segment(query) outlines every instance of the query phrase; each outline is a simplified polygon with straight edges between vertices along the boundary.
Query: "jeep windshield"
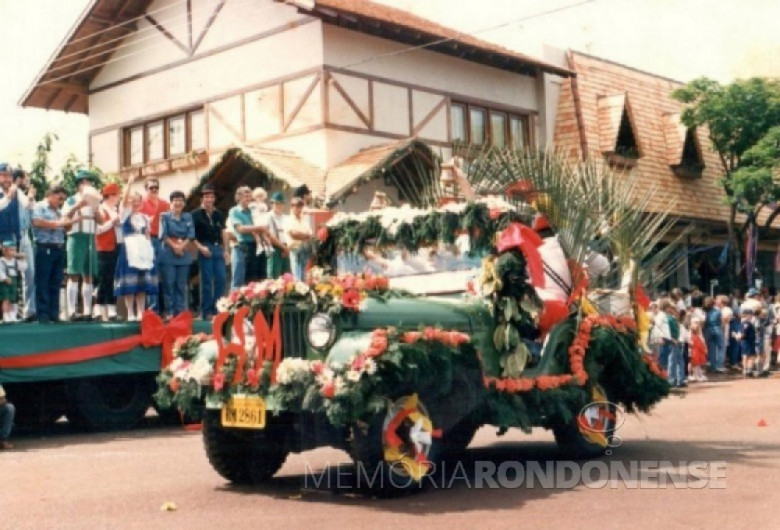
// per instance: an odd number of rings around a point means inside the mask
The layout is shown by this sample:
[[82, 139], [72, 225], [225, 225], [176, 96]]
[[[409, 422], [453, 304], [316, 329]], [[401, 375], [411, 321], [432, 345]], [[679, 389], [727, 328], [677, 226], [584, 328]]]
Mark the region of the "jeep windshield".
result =
[[481, 266], [482, 253], [471, 252], [469, 238], [465, 235], [458, 237], [454, 244], [442, 244], [421, 248], [416, 252], [394, 248], [384, 248], [380, 250], [370, 247], [359, 254], [340, 254], [337, 259], [338, 272], [370, 272], [387, 276], [390, 280], [391, 288], [404, 290], [421, 295], [452, 295], [466, 292], [469, 280], [476, 276]]

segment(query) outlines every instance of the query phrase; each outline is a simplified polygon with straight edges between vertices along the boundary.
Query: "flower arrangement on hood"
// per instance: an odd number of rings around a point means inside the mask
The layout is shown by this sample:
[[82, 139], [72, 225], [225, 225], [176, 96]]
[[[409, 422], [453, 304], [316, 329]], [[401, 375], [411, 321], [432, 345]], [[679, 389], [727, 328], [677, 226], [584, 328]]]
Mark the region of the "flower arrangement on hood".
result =
[[285, 303], [296, 303], [304, 309], [309, 309], [315, 312], [339, 313], [343, 310], [356, 312], [360, 310], [366, 298], [372, 295], [381, 295], [389, 290], [389, 282], [386, 277], [369, 273], [359, 274], [325, 275], [321, 269], [313, 269], [310, 273], [309, 282], [298, 281], [289, 273], [277, 279], [268, 279], [257, 282], [252, 282], [233, 291], [227, 296], [220, 299], [216, 304], [218, 311], [234, 314], [239, 308], [249, 306], [251, 316], [261, 309], [266, 309], [276, 304]]

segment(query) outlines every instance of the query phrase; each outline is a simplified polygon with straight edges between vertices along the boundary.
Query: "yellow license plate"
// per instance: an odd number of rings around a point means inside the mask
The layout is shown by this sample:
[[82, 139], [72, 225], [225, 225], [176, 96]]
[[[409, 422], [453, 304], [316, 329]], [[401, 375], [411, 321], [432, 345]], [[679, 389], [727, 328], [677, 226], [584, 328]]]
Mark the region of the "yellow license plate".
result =
[[266, 405], [264, 399], [257, 397], [232, 397], [228, 403], [222, 408], [221, 415], [221, 422], [224, 427], [264, 429], [266, 422]]

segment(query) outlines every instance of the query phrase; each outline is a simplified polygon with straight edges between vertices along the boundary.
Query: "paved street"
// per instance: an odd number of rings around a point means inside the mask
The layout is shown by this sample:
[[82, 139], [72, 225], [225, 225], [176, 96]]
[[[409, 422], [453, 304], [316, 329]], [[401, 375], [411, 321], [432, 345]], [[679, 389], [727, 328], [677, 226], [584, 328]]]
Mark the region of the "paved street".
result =
[[[629, 466], [632, 461], [707, 461], [715, 468], [725, 461], [725, 473], [706, 485], [726, 488], [675, 488], [670, 479], [662, 488], [657, 469], [646, 472], [640, 489], [621, 484], [588, 483], [567, 489], [535, 487], [476, 489], [473, 471], [452, 480], [452, 487], [394, 500], [374, 500], [348, 487], [351, 468], [345, 453], [328, 448], [290, 457], [275, 480], [263, 488], [233, 487], [211, 470], [203, 451], [200, 433], [158, 425], [152, 416], [142, 429], [118, 434], [73, 434], [64, 424], [48, 435], [23, 435], [16, 438], [17, 451], [0, 454], [0, 474], [4, 486], [0, 496], [0, 528], [280, 528], [392, 528], [405, 527], [444, 528], [634, 528], [748, 528], [752, 530], [778, 528], [780, 496], [777, 480], [780, 463], [780, 375], [767, 380], [734, 379], [691, 386], [685, 394], [667, 399], [649, 416], [629, 416], [619, 432], [623, 445], [604, 461]], [[513, 431], [499, 438], [493, 429], [483, 428], [462, 461], [466, 470], [474, 470], [474, 462], [543, 461], [559, 458], [550, 433], [540, 430], [529, 436]], [[167, 502], [175, 503], [177, 510], [163, 513], [160, 507]], [[311, 478], [326, 472], [318, 487]]]

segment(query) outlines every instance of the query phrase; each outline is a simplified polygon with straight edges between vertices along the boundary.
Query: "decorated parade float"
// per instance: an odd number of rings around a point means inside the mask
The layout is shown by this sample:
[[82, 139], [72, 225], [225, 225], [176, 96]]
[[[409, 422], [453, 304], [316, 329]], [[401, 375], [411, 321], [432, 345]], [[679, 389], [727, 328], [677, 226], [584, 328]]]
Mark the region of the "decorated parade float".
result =
[[[655, 252], [660, 240], [670, 241], [674, 221], [664, 212], [648, 213], [646, 200], [631, 196], [632, 176], [612, 174], [591, 166], [572, 166], [554, 155], [495, 152], [476, 161], [468, 168], [478, 200], [467, 202], [454, 199], [442, 207], [383, 209], [358, 215], [338, 215], [317, 233], [319, 242], [307, 282], [287, 277], [246, 285], [220, 301], [212, 332], [176, 340], [172, 362], [158, 375], [158, 406], [176, 408], [188, 417], [202, 419], [205, 450], [214, 470], [233, 483], [266, 482], [278, 471], [289, 454], [328, 445], [347, 450], [366, 477], [380, 477], [366, 485], [382, 496], [417, 488], [438, 461], [465, 449], [480, 426], [493, 424], [501, 434], [511, 428], [548, 428], [569, 457], [598, 457], [608, 448], [615, 425], [616, 407], [628, 412], [646, 412], [669, 392], [667, 381], [646, 350], [648, 327], [642, 281], [661, 275], [669, 251]], [[385, 274], [396, 251], [403, 260], [478, 257], [482, 264], [459, 297], [425, 297], [395, 288]]]

